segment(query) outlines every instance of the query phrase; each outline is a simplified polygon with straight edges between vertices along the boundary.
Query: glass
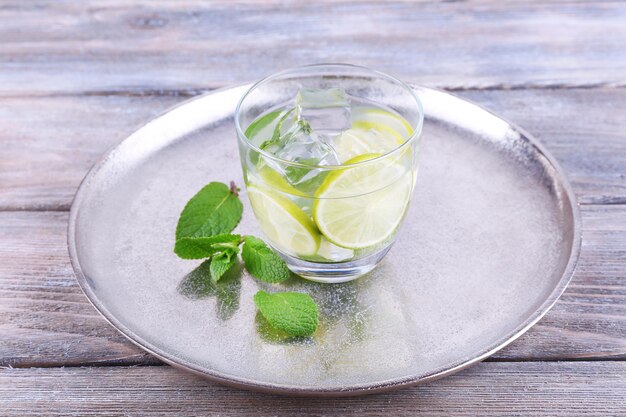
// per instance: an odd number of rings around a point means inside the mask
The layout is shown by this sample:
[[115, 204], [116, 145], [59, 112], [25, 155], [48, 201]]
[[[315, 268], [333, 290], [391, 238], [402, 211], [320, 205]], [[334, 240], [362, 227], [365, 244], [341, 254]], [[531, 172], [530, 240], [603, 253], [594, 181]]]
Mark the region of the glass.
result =
[[422, 106], [412, 89], [404, 83], [388, 75], [362, 67], [342, 64], [325, 64], [295, 68], [272, 75], [253, 85], [240, 101], [236, 109], [235, 120], [245, 184], [252, 208], [268, 243], [283, 257], [291, 270], [302, 277], [321, 282], [342, 282], [354, 279], [372, 270], [390, 249], [408, 208], [415, 182], [423, 120]]

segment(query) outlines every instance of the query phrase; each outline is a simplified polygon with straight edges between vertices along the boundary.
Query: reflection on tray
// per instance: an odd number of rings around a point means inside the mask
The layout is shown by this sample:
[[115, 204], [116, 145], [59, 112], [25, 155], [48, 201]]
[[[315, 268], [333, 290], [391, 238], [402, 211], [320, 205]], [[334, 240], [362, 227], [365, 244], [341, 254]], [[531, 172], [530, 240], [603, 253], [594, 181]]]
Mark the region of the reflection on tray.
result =
[[231, 318], [239, 308], [239, 302], [241, 287], [241, 278], [242, 265], [238, 262], [222, 277], [218, 283], [213, 282], [211, 278], [209, 266], [211, 260], [206, 260], [195, 269], [185, 276], [178, 287], [179, 293], [190, 299], [195, 300], [213, 297], [217, 297], [217, 314], [218, 318], [225, 321]]

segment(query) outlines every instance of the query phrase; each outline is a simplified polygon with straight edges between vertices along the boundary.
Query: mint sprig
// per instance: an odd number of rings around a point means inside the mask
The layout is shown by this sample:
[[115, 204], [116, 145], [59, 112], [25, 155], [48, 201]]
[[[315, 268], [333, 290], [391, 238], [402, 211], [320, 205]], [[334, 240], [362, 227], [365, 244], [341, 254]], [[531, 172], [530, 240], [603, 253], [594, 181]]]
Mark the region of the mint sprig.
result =
[[210, 237], [218, 235], [230, 233], [237, 225], [241, 218], [243, 210], [243, 205], [234, 191], [225, 184], [217, 182], [211, 182], [203, 188], [195, 195], [191, 198], [184, 208], [179, 219], [176, 230], [176, 239], [200, 237]]
[[[277, 254], [261, 239], [248, 235], [230, 234], [242, 218], [243, 206], [238, 196], [238, 189], [233, 182], [230, 186], [217, 182], [211, 182], [190, 199], [182, 211], [177, 225], [174, 252], [183, 259], [209, 259], [203, 264], [208, 264], [211, 279], [215, 284], [236, 264], [240, 252], [246, 268], [253, 277], [268, 283], [278, 283], [287, 280], [291, 274], [283, 259]], [[318, 321], [316, 304], [307, 294], [286, 292], [270, 294], [260, 290], [254, 297], [254, 301], [263, 316], [271, 326], [292, 336], [309, 336], [315, 331]]]
[[254, 297], [254, 301], [259, 310], [271, 326], [292, 336], [309, 336], [313, 334], [317, 327], [318, 323], [318, 311], [317, 306], [311, 297], [307, 294], [295, 292], [284, 292], [271, 294], [264, 291], [258, 291]]
[[213, 255], [229, 250], [239, 253], [239, 246], [242, 236], [234, 234], [220, 234], [220, 235], [201, 237], [184, 237], [176, 241], [174, 251], [178, 256], [184, 259], [202, 259], [211, 257]]
[[237, 259], [238, 247], [237, 250], [229, 250], [222, 252], [217, 255], [212, 257], [210, 265], [210, 274], [213, 281], [215, 282], [219, 281], [222, 277], [235, 263]]
[[272, 146], [278, 145], [284, 141], [282, 133], [282, 128], [283, 124], [287, 118], [295, 109], [291, 109], [283, 114], [277, 123], [274, 129], [271, 139], [265, 141], [260, 145], [260, 149], [264, 150]]
[[290, 277], [290, 273], [283, 259], [267, 246], [264, 241], [253, 236], [244, 236], [244, 242], [245, 242], [242, 253], [242, 258], [244, 261], [246, 269], [255, 277], [260, 280], [271, 283], [276, 283], [284, 281]]

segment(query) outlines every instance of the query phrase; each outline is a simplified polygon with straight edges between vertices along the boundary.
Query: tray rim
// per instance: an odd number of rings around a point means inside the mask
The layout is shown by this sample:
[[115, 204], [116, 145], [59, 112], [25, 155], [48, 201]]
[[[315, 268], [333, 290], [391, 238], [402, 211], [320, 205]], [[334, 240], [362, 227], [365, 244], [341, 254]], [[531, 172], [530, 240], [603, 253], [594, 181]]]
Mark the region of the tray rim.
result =
[[546, 148], [533, 136], [524, 129], [497, 114], [470, 100], [440, 89], [407, 83], [412, 89], [436, 92], [466, 102], [503, 121], [520, 134], [542, 155], [554, 170], [566, 197], [570, 202], [572, 218], [572, 246], [568, 262], [560, 279], [549, 295], [526, 320], [478, 354], [469, 359], [447, 365], [423, 375], [412, 375], [391, 379], [373, 384], [354, 384], [341, 389], [325, 389], [303, 388], [298, 386], [267, 383], [214, 371], [209, 371], [165, 351], [144, 340], [115, 317], [100, 300], [89, 284], [79, 263], [75, 237], [77, 216], [88, 184], [117, 149], [149, 124], [177, 109], [212, 95], [238, 89], [245, 93], [254, 83], [245, 83], [212, 90], [184, 101], [161, 112], [136, 128], [120, 142], [105, 152], [89, 170], [79, 184], [71, 205], [67, 231], [67, 242], [70, 259], [79, 287], [90, 303], [109, 324], [135, 345], [166, 363], [174, 367], [231, 387], [265, 393], [309, 397], [344, 397], [386, 392], [405, 387], [414, 386], [433, 381], [458, 372], [484, 360], [520, 337], [541, 319], [554, 305], [563, 293], [573, 277], [580, 254], [582, 239], [581, 216], [578, 201], [564, 170]]

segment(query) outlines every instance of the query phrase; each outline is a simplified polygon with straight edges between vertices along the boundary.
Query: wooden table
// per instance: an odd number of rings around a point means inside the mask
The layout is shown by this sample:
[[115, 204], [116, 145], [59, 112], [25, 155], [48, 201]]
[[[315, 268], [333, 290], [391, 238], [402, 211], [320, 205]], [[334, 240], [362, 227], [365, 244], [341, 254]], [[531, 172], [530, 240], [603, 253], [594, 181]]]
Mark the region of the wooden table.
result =
[[[381, 4], [372, 1], [272, 2], [113, 0], [66, 1], [44, 0], [0, 0], [0, 367], [0, 415], [137, 415], [170, 412], [180, 415], [445, 415], [626, 415], [626, 3], [615, 1], [534, 1], [396, 2]], [[581, 205], [584, 234], [581, 257], [573, 281], [556, 306], [524, 336], [483, 363], [458, 374], [427, 385], [374, 396], [343, 399], [298, 399], [258, 394], [220, 386], [166, 366], [130, 343], [96, 313], [76, 284], [65, 245], [68, 210], [80, 180], [99, 157], [145, 121], [173, 105], [208, 90], [255, 79], [289, 66], [330, 61], [356, 63], [383, 70], [411, 82], [447, 89], [475, 101], [517, 123], [541, 140], [567, 171]]]

